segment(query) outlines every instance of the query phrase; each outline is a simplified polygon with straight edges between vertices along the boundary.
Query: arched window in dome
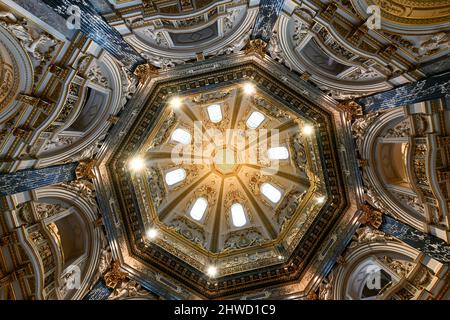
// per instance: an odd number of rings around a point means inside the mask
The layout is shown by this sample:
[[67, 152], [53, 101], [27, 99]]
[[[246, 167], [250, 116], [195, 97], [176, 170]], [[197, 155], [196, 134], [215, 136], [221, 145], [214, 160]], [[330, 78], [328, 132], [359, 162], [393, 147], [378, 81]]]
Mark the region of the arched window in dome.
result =
[[236, 203], [231, 206], [231, 214], [232, 222], [235, 227], [240, 227], [244, 226], [247, 222], [247, 220], [244, 209], [242, 205], [238, 203]]
[[168, 186], [172, 186], [186, 179], [186, 172], [184, 169], [180, 168], [169, 172], [166, 174], [165, 179]]
[[214, 123], [218, 123], [222, 121], [223, 117], [221, 106], [217, 104], [213, 104], [215, 105], [210, 105], [207, 109], [208, 115], [210, 119], [210, 121]]
[[262, 123], [265, 119], [265, 117], [262, 113], [255, 111], [256, 112], [252, 112], [252, 113], [247, 120], [246, 124], [248, 128], [253, 129], [257, 129]]
[[199, 197], [195, 202], [190, 212], [191, 217], [195, 220], [198, 221], [202, 220], [208, 206], [208, 200], [203, 197]]
[[285, 160], [289, 158], [289, 152], [287, 148], [285, 147], [273, 147], [275, 148], [270, 148], [268, 151], [268, 155], [269, 159], [274, 160]]
[[263, 183], [260, 189], [262, 194], [269, 199], [272, 203], [276, 204], [277, 203], [281, 200], [282, 194], [282, 192], [277, 188], [271, 184], [269, 183]]
[[186, 145], [188, 145], [191, 141], [192, 137], [190, 133], [186, 130], [184, 129], [178, 128], [172, 133], [172, 137], [171, 137], [173, 141]]

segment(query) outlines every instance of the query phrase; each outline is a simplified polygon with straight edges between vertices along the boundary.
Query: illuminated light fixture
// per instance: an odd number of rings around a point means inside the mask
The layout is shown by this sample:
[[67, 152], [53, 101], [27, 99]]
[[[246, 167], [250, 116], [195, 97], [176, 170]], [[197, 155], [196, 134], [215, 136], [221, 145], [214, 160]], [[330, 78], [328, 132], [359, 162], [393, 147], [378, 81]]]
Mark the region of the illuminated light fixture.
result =
[[166, 174], [165, 179], [168, 186], [171, 186], [176, 184], [186, 179], [186, 172], [184, 169], [180, 168], [169, 172]]
[[322, 204], [324, 203], [326, 199], [325, 196], [320, 196], [322, 197], [318, 197], [316, 200], [316, 201], [318, 204]]
[[174, 97], [170, 99], [169, 103], [171, 107], [175, 109], [181, 107], [182, 103], [182, 99], [179, 97]]
[[310, 125], [306, 125], [302, 128], [304, 129], [302, 130], [305, 135], [311, 135], [314, 131], [314, 127]]
[[172, 140], [178, 142], [182, 144], [187, 145], [191, 142], [192, 138], [191, 134], [187, 131], [183, 129], [177, 128], [172, 134]]
[[208, 203], [206, 199], [202, 197], [199, 197], [195, 202], [190, 212], [191, 217], [195, 220], [198, 221], [202, 220], [208, 206]]
[[257, 129], [262, 123], [265, 120], [265, 116], [261, 113], [256, 111], [254, 112], [253, 112], [247, 120], [246, 124], [248, 128], [253, 129]]
[[213, 266], [209, 266], [207, 270], [207, 274], [210, 278], [214, 278], [217, 274], [218, 272], [217, 268]]
[[282, 260], [285, 258], [283, 256], [279, 255], [278, 258], [278, 260]]
[[240, 227], [244, 226], [247, 222], [247, 220], [245, 214], [244, 209], [242, 205], [238, 203], [236, 203], [231, 206], [231, 212], [232, 222], [235, 227]]
[[244, 89], [244, 93], [248, 95], [254, 94], [256, 91], [256, 86], [251, 83], [245, 83], [243, 89]]
[[208, 115], [212, 123], [218, 123], [222, 121], [223, 117], [222, 113], [221, 106], [217, 104], [213, 104], [215, 105], [210, 105], [207, 109]]
[[138, 171], [142, 170], [145, 166], [145, 163], [143, 159], [138, 157], [131, 159], [131, 161], [129, 163], [129, 168], [134, 171]]
[[289, 153], [287, 148], [285, 147], [276, 147], [274, 148], [270, 148], [268, 151], [268, 155], [269, 159], [274, 160], [285, 160], [289, 158]]
[[263, 195], [267, 197], [271, 202], [275, 204], [279, 202], [281, 200], [282, 194], [278, 189], [271, 184], [269, 183], [263, 183], [260, 189]]
[[147, 237], [150, 239], [155, 239], [158, 235], [159, 233], [157, 229], [153, 228], [152, 228], [147, 231]]

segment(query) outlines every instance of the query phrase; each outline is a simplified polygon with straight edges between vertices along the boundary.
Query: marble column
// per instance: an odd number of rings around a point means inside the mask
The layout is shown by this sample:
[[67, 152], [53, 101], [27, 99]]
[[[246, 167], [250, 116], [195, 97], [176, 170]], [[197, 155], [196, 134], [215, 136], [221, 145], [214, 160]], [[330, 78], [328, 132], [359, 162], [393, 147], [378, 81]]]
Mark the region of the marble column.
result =
[[112, 289], [108, 288], [103, 280], [104, 279], [100, 279], [95, 285], [86, 295], [83, 300], [107, 300], [113, 291]]
[[411, 84], [407, 84], [391, 90], [355, 100], [357, 103], [362, 106], [364, 114], [371, 113], [406, 105], [437, 99], [450, 97], [450, 71], [448, 71], [438, 75], [432, 76]]
[[256, 19], [254, 28], [251, 36], [252, 40], [260, 39], [268, 43], [272, 35], [273, 29], [278, 19], [280, 13], [283, 7], [285, 0], [260, 0], [260, 6], [258, 15]]
[[70, 163], [67, 164], [38, 169], [30, 169], [19, 171], [12, 173], [0, 174], [0, 196], [5, 196], [27, 191], [50, 185], [76, 180], [76, 169], [79, 163]]
[[422, 252], [426, 255], [446, 265], [450, 265], [450, 245], [438, 238], [415, 229], [393, 218], [383, 214], [383, 221], [379, 229], [381, 231], [398, 239], [416, 249]]
[[138, 65], [146, 63], [145, 59], [140, 56], [138, 52], [127, 43], [116, 29], [109, 25], [97, 11], [99, 6], [98, 1], [95, 2], [96, 6], [88, 1], [66, 0], [40, 0], [50, 7], [57, 13], [66, 20], [71, 16], [68, 9], [72, 6], [77, 6], [80, 10], [81, 16], [80, 26], [81, 30], [80, 31], [117, 59], [123, 63], [130, 71], [134, 71]]

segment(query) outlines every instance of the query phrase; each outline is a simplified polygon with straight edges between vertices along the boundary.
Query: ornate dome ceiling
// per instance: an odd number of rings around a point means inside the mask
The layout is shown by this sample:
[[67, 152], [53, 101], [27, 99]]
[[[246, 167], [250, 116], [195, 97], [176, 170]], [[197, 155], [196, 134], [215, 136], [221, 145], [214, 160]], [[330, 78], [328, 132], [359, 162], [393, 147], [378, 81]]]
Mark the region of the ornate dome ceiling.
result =
[[[336, 120], [325, 107], [330, 103], [316, 88], [283, 75], [275, 64], [253, 55], [242, 54], [205, 62], [201, 62], [170, 72], [165, 72], [148, 80], [132, 101], [127, 115], [114, 128], [107, 143], [100, 167], [103, 180], [98, 185], [105, 203], [109, 203], [111, 229], [116, 229], [116, 242], [125, 264], [143, 278], [172, 284], [174, 290], [182, 290], [186, 297], [200, 296], [212, 298], [227, 295], [272, 281], [280, 282], [297, 280], [311, 257], [323, 243], [327, 228], [345, 206], [346, 199], [338, 196], [342, 187], [340, 170], [337, 164], [332, 123]], [[334, 240], [327, 244], [328, 251]], [[174, 286], [175, 279], [181, 283]]]
[[176, 103], [169, 101], [142, 150], [147, 151], [140, 155], [145, 161], [146, 169], [137, 171], [134, 176], [135, 190], [142, 190], [140, 197], [153, 200], [148, 212], [149, 222], [148, 229], [154, 225], [165, 234], [157, 241], [175, 242], [198, 257], [194, 265], [204, 270], [212, 258], [220, 268], [221, 273], [233, 272], [230, 261], [249, 254], [256, 248], [269, 258], [267, 264], [284, 258], [284, 252], [277, 247], [295, 223], [304, 223], [308, 217], [307, 211], [317, 211], [319, 202], [324, 203], [323, 195], [320, 191], [320, 166], [311, 164], [318, 157], [312, 134], [304, 135], [307, 120], [294, 114], [274, 100], [248, 84], [238, 84], [221, 89], [208, 90], [192, 95], [178, 97]]

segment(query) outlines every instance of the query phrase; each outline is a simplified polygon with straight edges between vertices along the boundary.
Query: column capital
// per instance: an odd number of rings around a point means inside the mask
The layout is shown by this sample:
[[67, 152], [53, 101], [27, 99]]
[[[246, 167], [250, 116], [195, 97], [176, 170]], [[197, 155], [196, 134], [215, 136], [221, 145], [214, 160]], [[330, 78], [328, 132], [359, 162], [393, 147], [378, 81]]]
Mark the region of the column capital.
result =
[[94, 168], [97, 162], [97, 160], [93, 159], [86, 159], [88, 160], [84, 160], [80, 161], [76, 169], [76, 175], [77, 179], [93, 180], [95, 177]]
[[351, 120], [355, 118], [363, 115], [362, 107], [356, 102], [353, 100], [347, 100], [340, 103], [339, 103], [337, 107], [343, 111], [346, 112], [347, 116], [347, 120]]
[[111, 266], [111, 268], [104, 276], [105, 282], [107, 287], [114, 289], [123, 281], [127, 278], [128, 274], [127, 273], [120, 270], [120, 264], [118, 261], [114, 261]]
[[366, 204], [362, 206], [361, 211], [362, 209], [362, 214], [358, 220], [361, 223], [368, 226], [373, 228], [374, 229], [379, 229], [383, 221], [382, 216], [383, 218], [383, 214], [382, 212], [377, 210], [371, 206]]
[[247, 44], [246, 48], [245, 49], [245, 55], [256, 54], [258, 55], [263, 59], [265, 56], [268, 45], [268, 43], [261, 39], [256, 39], [254, 40], [250, 40]]
[[151, 77], [159, 74], [159, 70], [153, 65], [149, 63], [145, 63], [147, 64], [142, 64], [138, 66], [134, 72], [134, 74], [140, 83], [144, 83]]

